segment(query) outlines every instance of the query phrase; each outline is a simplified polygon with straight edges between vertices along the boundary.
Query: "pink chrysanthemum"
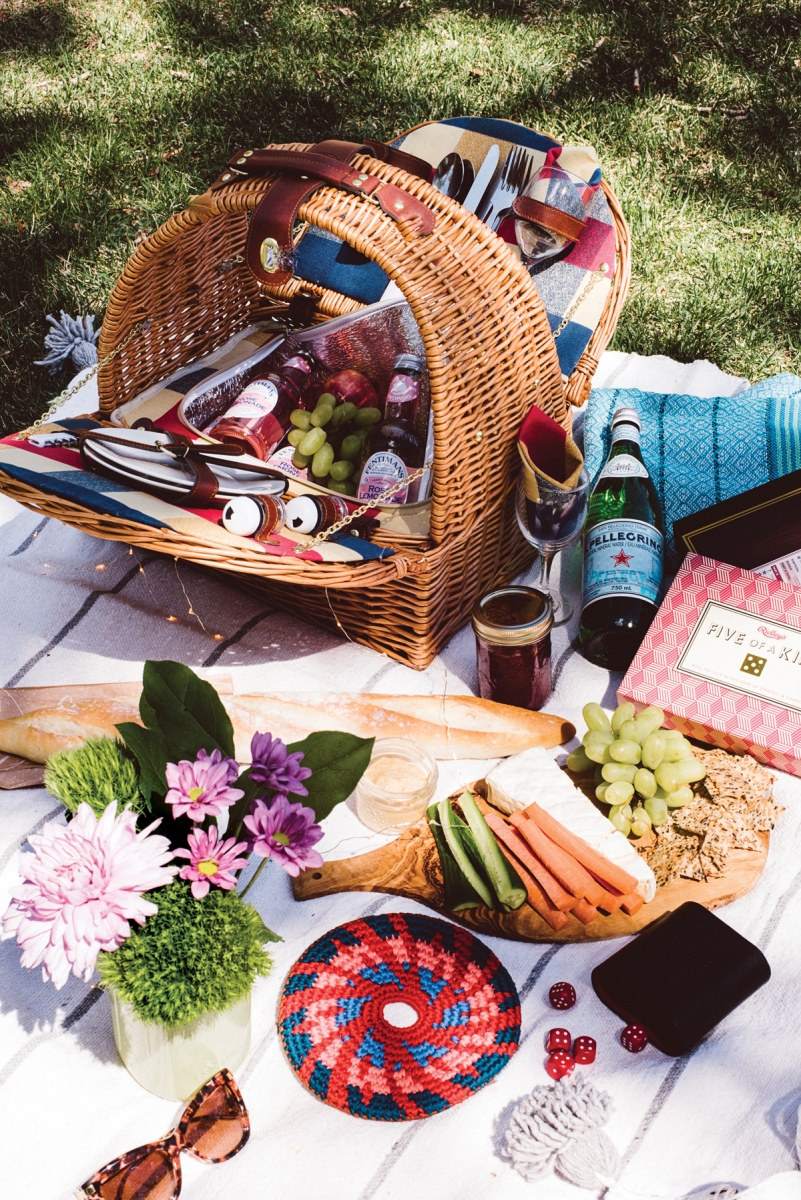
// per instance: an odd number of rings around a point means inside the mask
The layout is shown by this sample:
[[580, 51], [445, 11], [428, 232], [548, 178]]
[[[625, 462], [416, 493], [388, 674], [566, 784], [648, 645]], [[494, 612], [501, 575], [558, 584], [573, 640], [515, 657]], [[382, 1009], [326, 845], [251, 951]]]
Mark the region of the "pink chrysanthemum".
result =
[[59, 990], [71, 973], [89, 983], [100, 951], [113, 951], [131, 934], [130, 920], [143, 925], [147, 917], [157, 912], [157, 906], [141, 894], [168, 884], [179, 868], [167, 865], [171, 859], [169, 839], [151, 834], [158, 821], [139, 833], [136, 829], [136, 814], [127, 809], [116, 816], [116, 804], [109, 805], [99, 819], [85, 802], [66, 827], [56, 820], [46, 825], [41, 834], [28, 837], [34, 852], [21, 855], [20, 871], [25, 882], [11, 894], [12, 899], [4, 917], [4, 933], [14, 935], [23, 950], [22, 965], [28, 969], [42, 964], [43, 978], [50, 978]]
[[244, 819], [244, 823], [253, 836], [253, 852], [262, 857], [275, 859], [291, 876], [297, 876], [302, 869], [321, 866], [323, 862], [322, 856], [312, 848], [323, 836], [323, 830], [316, 824], [314, 810], [289, 801], [285, 795], [277, 794], [269, 804], [262, 800], [257, 800], [251, 814]]
[[188, 858], [190, 862], [180, 870], [180, 878], [192, 881], [191, 891], [195, 899], [201, 900], [208, 894], [211, 884], [227, 890], [233, 889], [238, 881], [234, 873], [247, 865], [247, 858], [236, 857], [243, 851], [247, 851], [247, 842], [238, 842], [233, 837], [220, 843], [216, 826], [212, 826], [208, 833], [201, 829], [193, 830], [188, 837], [189, 849], [176, 849], [175, 856]]
[[207, 816], [217, 816], [227, 807], [231, 806], [244, 795], [243, 791], [229, 786], [238, 776], [237, 762], [230, 758], [223, 758], [219, 749], [215, 749], [210, 756], [201, 748], [195, 761], [181, 760], [178, 764], [166, 763], [166, 777], [169, 788], [165, 801], [173, 806], [173, 816], [187, 815], [191, 820], [202, 821]]

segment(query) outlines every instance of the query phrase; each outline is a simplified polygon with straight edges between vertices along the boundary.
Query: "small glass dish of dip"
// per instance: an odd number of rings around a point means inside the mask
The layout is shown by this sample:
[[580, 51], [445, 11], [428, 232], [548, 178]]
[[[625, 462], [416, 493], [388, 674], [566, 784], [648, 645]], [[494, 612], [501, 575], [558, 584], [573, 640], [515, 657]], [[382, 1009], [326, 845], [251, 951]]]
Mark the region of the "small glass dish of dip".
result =
[[377, 832], [401, 832], [409, 828], [423, 816], [434, 794], [438, 778], [438, 766], [428, 751], [411, 739], [401, 738], [376, 739], [370, 763], [356, 788], [356, 813], [364, 825]]

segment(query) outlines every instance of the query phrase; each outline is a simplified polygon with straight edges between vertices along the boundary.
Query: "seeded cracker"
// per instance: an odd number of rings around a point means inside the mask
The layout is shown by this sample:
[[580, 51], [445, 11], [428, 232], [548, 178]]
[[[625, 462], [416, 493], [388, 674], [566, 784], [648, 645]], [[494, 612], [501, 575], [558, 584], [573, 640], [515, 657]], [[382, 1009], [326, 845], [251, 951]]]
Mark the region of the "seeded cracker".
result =
[[696, 756], [708, 768], [705, 780], [694, 786], [695, 799], [683, 808], [670, 810], [667, 823], [656, 832], [653, 845], [642, 850], [660, 886], [678, 878], [702, 880], [719, 876], [725, 872], [730, 852], [735, 849], [759, 852], [763, 846], [758, 833], [772, 830], [781, 809], [772, 798], [773, 776], [748, 755], [738, 756], [719, 749], [705, 751], [695, 750]]

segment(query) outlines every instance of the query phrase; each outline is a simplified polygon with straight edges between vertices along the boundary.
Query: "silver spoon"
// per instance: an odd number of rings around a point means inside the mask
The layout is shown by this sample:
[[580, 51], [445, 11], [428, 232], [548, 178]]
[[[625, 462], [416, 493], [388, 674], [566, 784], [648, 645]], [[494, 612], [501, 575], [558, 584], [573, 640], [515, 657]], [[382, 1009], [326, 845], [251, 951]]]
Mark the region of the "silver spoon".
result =
[[463, 203], [475, 179], [475, 169], [471, 161], [466, 158], [462, 160], [463, 164], [463, 177], [461, 185], [455, 198], [459, 203]]
[[455, 152], [451, 152], [443, 158], [437, 167], [431, 184], [444, 195], [455, 198], [461, 189], [464, 175], [464, 163], [460, 155]]

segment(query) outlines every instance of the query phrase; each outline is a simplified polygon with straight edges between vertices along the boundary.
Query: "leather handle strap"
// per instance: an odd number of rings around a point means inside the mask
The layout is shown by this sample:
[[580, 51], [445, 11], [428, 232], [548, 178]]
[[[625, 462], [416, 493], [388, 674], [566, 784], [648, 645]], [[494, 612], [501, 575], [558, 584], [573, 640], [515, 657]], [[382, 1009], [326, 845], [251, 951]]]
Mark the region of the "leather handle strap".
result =
[[[181, 497], [182, 506], [202, 508], [223, 506], [216, 498], [219, 487], [219, 481], [207, 463], [202, 458], [188, 454], [180, 456], [188, 465], [194, 477], [193, 485], [189, 492]], [[83, 462], [92, 470], [106, 474], [101, 465], [87, 457], [85, 450], [86, 443], [95, 440], [122, 444], [130, 448], [132, 442], [109, 435], [100, 435], [88, 430], [79, 436], [79, 446]], [[174, 503], [174, 498], [166, 495], [155, 485], [146, 489], [164, 497]], [[190, 440], [179, 434], [174, 434], [175, 442], [192, 444]], [[139, 448], [160, 449], [149, 446]]]
[[215, 456], [240, 457], [246, 452], [241, 447], [223, 443], [215, 444], [206, 443], [197, 444], [180, 434], [164, 435], [175, 438], [172, 443], [166, 441], [156, 444], [137, 442], [95, 430], [84, 430], [79, 432], [78, 437], [80, 442], [88, 440], [114, 444], [157, 454], [168, 452], [175, 458], [181, 460], [203, 460], [211, 454]]
[[584, 231], [585, 223], [560, 209], [532, 198], [518, 195], [512, 203], [512, 211], [517, 217], [537, 224], [552, 232], [565, 237], [572, 242], [578, 241]]
[[[404, 190], [349, 165], [357, 154], [373, 154], [375, 147], [394, 165], [405, 166], [407, 161], [421, 177], [431, 176], [428, 164], [378, 143], [360, 145], [336, 140], [329, 140], [317, 144], [308, 151], [264, 150], [243, 151], [235, 157], [212, 187], [212, 192], [244, 178], [278, 175], [253, 214], [246, 244], [245, 256], [250, 270], [260, 282], [279, 285], [288, 281], [293, 275], [293, 231], [300, 205], [320, 187], [327, 184], [354, 194], [361, 194], [373, 198], [387, 215], [400, 224], [405, 233], [427, 236], [434, 230], [436, 216], [428, 207]], [[405, 161], [394, 163], [399, 156]]]

